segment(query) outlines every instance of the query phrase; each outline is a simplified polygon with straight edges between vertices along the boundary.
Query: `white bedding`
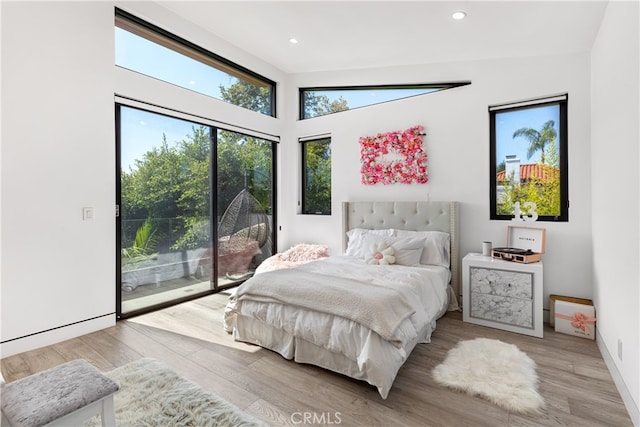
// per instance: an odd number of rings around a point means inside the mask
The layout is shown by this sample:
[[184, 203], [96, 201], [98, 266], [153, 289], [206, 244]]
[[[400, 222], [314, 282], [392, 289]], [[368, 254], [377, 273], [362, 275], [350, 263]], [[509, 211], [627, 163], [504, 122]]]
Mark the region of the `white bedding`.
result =
[[[338, 283], [348, 287], [351, 280], [356, 280], [365, 285], [376, 287], [381, 286], [389, 287], [398, 292], [398, 297], [411, 307], [413, 314], [401, 321], [397, 327], [393, 327], [392, 335], [386, 339], [371, 329], [356, 321], [340, 315], [340, 311], [328, 310], [324, 312], [314, 310], [312, 306], [295, 300], [296, 305], [286, 304], [286, 298], [273, 297], [273, 293], [266, 292], [270, 297], [252, 296], [260, 286], [266, 286], [279, 280], [278, 271], [262, 273], [250, 279], [238, 288], [237, 295], [232, 295], [225, 314], [225, 330], [233, 333], [236, 340], [254, 343], [278, 352], [284, 357], [304, 363], [311, 363], [356, 378], [364, 380], [377, 387], [382, 397], [386, 398], [398, 371], [416, 344], [429, 342], [436, 320], [447, 310], [450, 269], [438, 266], [386, 266], [368, 265], [362, 259], [348, 256], [336, 256], [305, 264], [294, 269], [300, 271], [305, 280], [314, 281], [304, 286], [321, 288], [329, 283]], [[252, 289], [250, 294], [244, 289]]]

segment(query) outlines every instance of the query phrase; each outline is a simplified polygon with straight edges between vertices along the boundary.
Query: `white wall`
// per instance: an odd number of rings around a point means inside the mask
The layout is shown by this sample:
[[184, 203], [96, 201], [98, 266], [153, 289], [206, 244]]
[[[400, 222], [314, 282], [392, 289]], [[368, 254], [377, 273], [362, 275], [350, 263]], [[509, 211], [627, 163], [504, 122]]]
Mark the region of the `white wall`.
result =
[[[549, 293], [591, 298], [592, 294], [591, 249], [590, 144], [589, 113], [589, 54], [523, 59], [493, 60], [347, 72], [313, 73], [293, 76], [289, 83], [292, 104], [296, 102], [294, 88], [299, 86], [433, 82], [471, 80], [471, 85], [308, 120], [296, 121], [291, 117], [295, 134], [283, 144], [283, 162], [295, 169], [284, 182], [281, 191], [284, 207], [280, 214], [280, 222], [283, 228], [281, 242], [285, 246], [301, 241], [328, 243], [333, 254], [339, 254], [341, 246], [341, 202], [347, 200], [458, 200], [461, 204], [461, 253], [480, 251], [482, 240], [490, 240], [497, 246], [506, 246], [506, 231], [510, 221], [489, 221], [489, 105], [568, 92], [569, 175], [570, 221], [563, 223], [538, 222], [536, 226], [547, 228], [547, 243], [544, 258], [544, 291], [546, 308]], [[405, 129], [416, 124], [423, 124], [426, 130], [425, 145], [428, 156], [429, 183], [423, 185], [385, 185], [366, 186], [360, 183], [360, 136]], [[333, 189], [332, 216], [322, 217], [295, 214], [298, 195], [297, 163], [298, 149], [295, 138], [324, 132], [332, 133]]]
[[[114, 117], [112, 81], [113, 45], [113, 7], [106, 3], [36, 3], [2, 2], [2, 210], [1, 335], [3, 356], [32, 347], [57, 341], [69, 334], [78, 335], [113, 324], [115, 320], [115, 260], [114, 205], [115, 183]], [[95, 216], [92, 221], [82, 221], [82, 207], [93, 207]], [[11, 340], [64, 325], [42, 337], [29, 337], [16, 341]]]
[[[591, 118], [592, 152], [592, 213], [594, 300], [597, 308], [598, 342], [635, 424], [640, 425], [640, 320], [639, 314], [640, 298], [640, 247], [640, 200], [639, 147], [640, 135], [638, 122], [640, 115], [639, 103], [640, 37], [638, 25], [640, 11], [637, 2], [610, 2], [607, 9], [591, 54], [592, 87]], [[618, 340], [622, 341], [622, 358], [618, 358]]]

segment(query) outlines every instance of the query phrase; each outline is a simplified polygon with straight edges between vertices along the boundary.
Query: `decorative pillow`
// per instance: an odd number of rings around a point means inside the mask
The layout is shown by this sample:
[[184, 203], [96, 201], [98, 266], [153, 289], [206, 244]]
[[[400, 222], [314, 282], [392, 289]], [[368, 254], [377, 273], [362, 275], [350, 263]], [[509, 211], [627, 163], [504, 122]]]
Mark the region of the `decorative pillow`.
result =
[[394, 264], [396, 260], [394, 256], [394, 249], [384, 240], [380, 242], [372, 244], [369, 251], [365, 257], [365, 261], [367, 264], [378, 265], [387, 265]]
[[420, 264], [427, 265], [435, 265], [450, 268], [450, 234], [445, 232], [435, 231], [422, 231], [400, 230], [394, 230], [394, 235], [398, 237], [413, 238], [421, 239], [423, 242], [423, 249], [420, 260]]
[[355, 228], [347, 231], [348, 242], [345, 255], [351, 256], [359, 258], [364, 258], [368, 248], [365, 246], [364, 239], [365, 235], [374, 235], [386, 237], [393, 237], [393, 230], [389, 229], [375, 230], [359, 228]]
[[394, 249], [395, 264], [410, 266], [419, 264], [422, 252], [423, 252], [423, 242], [421, 239], [401, 238], [388, 237], [369, 234], [363, 238], [365, 248], [368, 248], [369, 255], [372, 247], [385, 243]]
[[329, 256], [328, 250], [328, 246], [324, 245], [300, 243], [294, 246], [282, 253], [280, 259], [284, 261], [297, 262], [310, 261]]

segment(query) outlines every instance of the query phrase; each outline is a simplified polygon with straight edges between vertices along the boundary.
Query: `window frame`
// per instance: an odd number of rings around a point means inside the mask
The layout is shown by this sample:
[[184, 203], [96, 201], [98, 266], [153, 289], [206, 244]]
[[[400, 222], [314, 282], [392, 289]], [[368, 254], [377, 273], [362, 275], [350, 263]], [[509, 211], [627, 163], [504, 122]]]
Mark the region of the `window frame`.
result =
[[[270, 87], [270, 114], [264, 114], [273, 117], [277, 117], [276, 106], [276, 83], [272, 80], [195, 44], [164, 29], [150, 23], [136, 16], [116, 7], [115, 10], [114, 27], [120, 28], [126, 31], [206, 65], [229, 75], [257, 86]], [[263, 114], [261, 111], [255, 111]], [[246, 108], [238, 105], [241, 108]]]
[[471, 84], [471, 81], [460, 81], [456, 82], [434, 83], [400, 84], [366, 85], [334, 86], [325, 86], [299, 87], [299, 110], [298, 112], [300, 120], [306, 120], [331, 114], [334, 114], [338, 112], [328, 113], [316, 116], [306, 117], [305, 110], [305, 93], [310, 92], [341, 91], [376, 91], [411, 89], [437, 89], [431, 92], [409, 95], [398, 98], [376, 102], [356, 107], [350, 108], [343, 111], [348, 111], [361, 108], [365, 108], [370, 106], [428, 94]]
[[[332, 140], [330, 135], [323, 135], [312, 137], [299, 139], [301, 155], [300, 154], [301, 162], [301, 188], [300, 213], [304, 215], [331, 215], [332, 211], [331, 206], [331, 196], [329, 202], [329, 209], [325, 211], [312, 211], [307, 208], [307, 198], [309, 191], [307, 187], [307, 172], [309, 168], [307, 166], [307, 150], [306, 148], [308, 143], [326, 143], [331, 150], [331, 144]], [[332, 176], [329, 181], [330, 189], [330, 194], [332, 195], [331, 181]], [[330, 162], [331, 160], [331, 153], [330, 151]]]
[[[513, 103], [489, 106], [490, 146], [490, 220], [514, 220], [515, 214], [507, 215], [497, 213], [497, 195], [496, 120], [497, 114], [558, 105], [559, 109], [558, 118], [558, 133], [557, 137], [559, 161], [560, 184], [560, 215], [538, 215], [537, 221], [552, 222], [569, 222], [568, 167], [568, 93], [559, 95], [542, 97]], [[527, 216], [527, 209], [521, 205], [522, 215]]]

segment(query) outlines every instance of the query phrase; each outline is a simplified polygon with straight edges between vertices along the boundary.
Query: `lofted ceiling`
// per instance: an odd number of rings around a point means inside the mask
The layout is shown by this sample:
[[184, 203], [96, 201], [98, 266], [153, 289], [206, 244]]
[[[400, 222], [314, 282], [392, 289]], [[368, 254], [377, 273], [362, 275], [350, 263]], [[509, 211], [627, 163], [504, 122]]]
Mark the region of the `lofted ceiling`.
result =
[[[287, 73], [368, 68], [483, 59], [563, 54], [589, 51], [596, 36], [606, 7], [606, 1], [414, 1], [234, 1], [160, 1], [159, 4], [219, 37]], [[457, 10], [463, 10], [468, 14], [464, 20], [453, 20], [451, 14]], [[288, 42], [293, 36], [299, 41], [296, 45]]]

